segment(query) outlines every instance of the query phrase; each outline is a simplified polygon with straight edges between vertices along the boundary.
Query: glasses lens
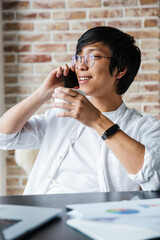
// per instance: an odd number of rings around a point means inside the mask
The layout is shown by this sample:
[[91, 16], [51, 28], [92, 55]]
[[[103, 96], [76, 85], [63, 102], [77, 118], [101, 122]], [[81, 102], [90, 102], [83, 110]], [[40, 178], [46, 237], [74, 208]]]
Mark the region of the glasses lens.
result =
[[85, 63], [87, 67], [92, 67], [93, 66], [95, 61], [94, 54], [92, 53], [88, 53], [85, 57]]
[[76, 55], [73, 55], [71, 59], [71, 64], [75, 69], [76, 61]]
[[78, 65], [80, 61], [80, 56], [76, 54], [71, 58], [71, 63], [74, 68], [78, 68]]

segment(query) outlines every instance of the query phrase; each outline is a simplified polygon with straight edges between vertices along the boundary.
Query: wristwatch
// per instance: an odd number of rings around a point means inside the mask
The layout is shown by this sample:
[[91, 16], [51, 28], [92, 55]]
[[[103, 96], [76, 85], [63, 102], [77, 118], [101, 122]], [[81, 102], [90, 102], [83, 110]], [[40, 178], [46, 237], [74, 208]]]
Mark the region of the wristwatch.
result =
[[110, 127], [110, 128], [105, 131], [101, 137], [104, 141], [105, 140], [109, 137], [116, 133], [117, 132], [119, 128], [118, 124], [114, 124], [114, 125]]

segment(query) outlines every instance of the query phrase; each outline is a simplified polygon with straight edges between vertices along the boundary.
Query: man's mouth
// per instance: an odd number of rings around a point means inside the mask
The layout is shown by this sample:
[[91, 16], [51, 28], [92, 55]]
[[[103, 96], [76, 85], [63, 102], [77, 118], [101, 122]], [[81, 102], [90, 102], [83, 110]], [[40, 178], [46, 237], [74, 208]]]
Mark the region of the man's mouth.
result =
[[87, 82], [93, 77], [89, 76], [79, 76], [79, 83], [82, 84]]

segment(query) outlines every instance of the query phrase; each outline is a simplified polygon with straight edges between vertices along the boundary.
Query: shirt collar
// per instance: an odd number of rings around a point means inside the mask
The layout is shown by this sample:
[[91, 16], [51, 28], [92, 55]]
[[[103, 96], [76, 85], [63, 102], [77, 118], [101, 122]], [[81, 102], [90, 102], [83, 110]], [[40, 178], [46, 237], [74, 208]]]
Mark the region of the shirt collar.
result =
[[126, 106], [124, 102], [122, 102], [122, 103], [116, 110], [108, 112], [102, 112], [103, 116], [104, 115], [111, 120], [119, 118], [121, 118], [121, 116], [123, 116], [126, 109]]

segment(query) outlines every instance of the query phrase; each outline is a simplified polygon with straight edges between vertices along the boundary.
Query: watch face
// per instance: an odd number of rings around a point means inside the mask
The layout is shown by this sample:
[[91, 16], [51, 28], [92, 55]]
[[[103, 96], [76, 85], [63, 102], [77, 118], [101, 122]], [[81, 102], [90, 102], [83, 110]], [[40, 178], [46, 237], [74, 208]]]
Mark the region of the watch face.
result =
[[73, 72], [70, 68], [68, 75], [66, 76], [63, 75], [64, 88], [65, 87], [71, 88], [78, 87], [79, 87], [79, 85], [77, 77], [75, 72]]

